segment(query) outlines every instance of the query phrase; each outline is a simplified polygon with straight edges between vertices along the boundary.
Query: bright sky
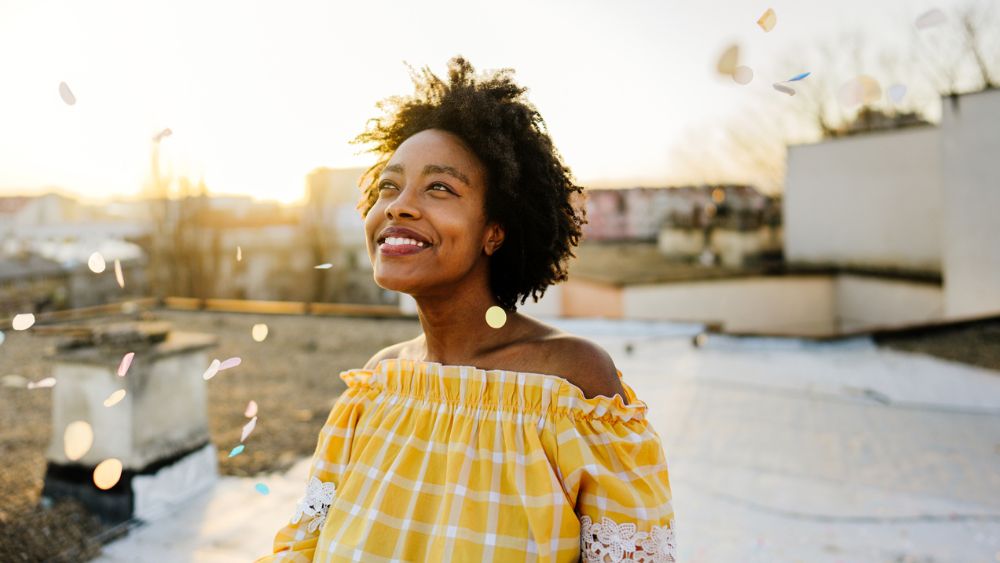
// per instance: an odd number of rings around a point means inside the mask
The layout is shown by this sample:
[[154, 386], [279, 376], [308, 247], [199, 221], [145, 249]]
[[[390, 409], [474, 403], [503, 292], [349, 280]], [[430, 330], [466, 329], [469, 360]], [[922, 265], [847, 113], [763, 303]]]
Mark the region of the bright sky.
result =
[[[375, 102], [391, 95], [413, 92], [405, 62], [443, 74], [447, 59], [464, 54], [478, 70], [511, 67], [544, 117], [556, 144], [582, 185], [662, 185], [683, 180], [670, 156], [690, 131], [717, 124], [726, 116], [754, 110], [754, 95], [774, 95], [790, 106], [802, 100], [771, 91], [771, 83], [788, 77], [769, 75], [769, 65], [795, 49], [850, 29], [868, 32], [876, 43], [908, 29], [917, 15], [933, 7], [949, 8], [960, 0], [775, 0], [768, 2], [741, 0], [659, 0], [361, 1], [233, 2], [194, 0], [96, 2], [0, 1], [0, 194], [33, 193], [52, 186], [90, 201], [137, 194], [149, 177], [151, 137], [168, 126], [174, 134], [162, 141], [162, 170], [205, 180], [213, 194], [243, 194], [289, 202], [302, 199], [305, 174], [319, 166], [363, 166], [373, 159], [348, 143], [377, 112]], [[745, 88], [715, 73], [715, 64], [725, 45], [739, 41], [745, 60], [758, 74]], [[767, 34], [754, 23], [769, 6], [778, 14], [777, 27]], [[58, 95], [60, 82], [67, 82], [78, 102], [70, 107]]]

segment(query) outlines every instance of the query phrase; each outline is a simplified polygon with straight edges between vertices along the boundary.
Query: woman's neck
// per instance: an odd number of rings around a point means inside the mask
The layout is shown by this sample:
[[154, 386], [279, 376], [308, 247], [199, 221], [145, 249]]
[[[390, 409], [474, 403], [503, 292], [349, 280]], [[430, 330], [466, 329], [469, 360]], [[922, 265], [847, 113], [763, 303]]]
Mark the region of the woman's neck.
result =
[[415, 296], [419, 318], [423, 331], [422, 350], [417, 350], [418, 355], [424, 355], [420, 359], [448, 364], [470, 364], [490, 351], [501, 347], [512, 340], [520, 323], [520, 316], [515, 312], [508, 312], [507, 322], [498, 329], [490, 327], [485, 320], [486, 311], [492, 306], [500, 305], [485, 286], [466, 284], [464, 290], [452, 291], [448, 296]]

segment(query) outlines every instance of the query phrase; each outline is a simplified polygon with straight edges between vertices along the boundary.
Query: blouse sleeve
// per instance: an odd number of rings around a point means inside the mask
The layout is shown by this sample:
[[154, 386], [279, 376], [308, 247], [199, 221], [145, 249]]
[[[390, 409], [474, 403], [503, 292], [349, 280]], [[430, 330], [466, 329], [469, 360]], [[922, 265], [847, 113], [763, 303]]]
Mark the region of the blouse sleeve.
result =
[[286, 562], [312, 562], [319, 536], [345, 467], [349, 463], [353, 433], [366, 401], [365, 386], [353, 386], [353, 381], [347, 381], [350, 386], [336, 401], [319, 435], [303, 497], [294, 508], [287, 524], [278, 530], [274, 538], [272, 554], [257, 559], [255, 563]]
[[567, 492], [575, 502], [575, 509], [580, 521], [581, 560], [587, 562], [624, 561], [675, 562], [677, 557], [674, 533], [674, 516], [668, 472], [660, 438], [644, 419], [625, 420], [608, 415], [601, 417], [567, 417], [560, 423], [566, 427], [559, 430], [559, 467]]

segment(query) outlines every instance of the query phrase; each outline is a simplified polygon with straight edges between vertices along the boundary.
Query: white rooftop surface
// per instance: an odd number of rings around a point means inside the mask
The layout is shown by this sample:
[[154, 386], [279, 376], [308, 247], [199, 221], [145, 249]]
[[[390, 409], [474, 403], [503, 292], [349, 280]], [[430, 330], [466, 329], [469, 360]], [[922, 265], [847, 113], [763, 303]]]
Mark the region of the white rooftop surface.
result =
[[[699, 326], [641, 322], [549, 320], [574, 333], [590, 337], [610, 351], [625, 379], [649, 407], [648, 417], [662, 439], [670, 471], [680, 562], [977, 562], [1000, 561], [1000, 372], [876, 347], [867, 337], [822, 344], [794, 339], [739, 338], [711, 335], [701, 348], [691, 344]], [[223, 477], [205, 497], [184, 504], [104, 548], [103, 562], [145, 561], [246, 562], [268, 552], [275, 531], [286, 522], [305, 485], [309, 461], [304, 459], [286, 474], [249, 478]], [[266, 497], [254, 491], [258, 481], [271, 487]]]

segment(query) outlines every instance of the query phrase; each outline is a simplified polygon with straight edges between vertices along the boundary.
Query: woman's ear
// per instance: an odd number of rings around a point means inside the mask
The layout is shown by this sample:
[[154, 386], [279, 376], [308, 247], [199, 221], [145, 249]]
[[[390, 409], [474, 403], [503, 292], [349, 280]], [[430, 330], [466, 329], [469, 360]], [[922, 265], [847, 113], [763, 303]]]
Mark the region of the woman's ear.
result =
[[505, 236], [505, 232], [502, 226], [498, 223], [492, 223], [487, 228], [485, 247], [485, 251], [488, 256], [494, 253], [502, 246]]

